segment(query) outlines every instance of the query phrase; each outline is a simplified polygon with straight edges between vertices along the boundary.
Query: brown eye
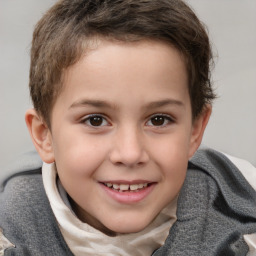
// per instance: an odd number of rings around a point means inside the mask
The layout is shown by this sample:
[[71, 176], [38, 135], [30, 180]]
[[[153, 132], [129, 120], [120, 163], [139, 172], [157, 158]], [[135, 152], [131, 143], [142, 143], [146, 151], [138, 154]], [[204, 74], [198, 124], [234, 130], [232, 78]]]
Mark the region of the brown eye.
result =
[[152, 117], [151, 117], [147, 123], [146, 124], [147, 126], [164, 127], [173, 122], [173, 120], [170, 116], [164, 115], [156, 115]]
[[86, 124], [87, 126], [98, 127], [103, 126], [107, 126], [108, 124], [107, 120], [103, 117], [99, 115], [93, 115], [89, 116], [83, 120], [82, 119], [82, 123]]
[[90, 125], [95, 126], [101, 126], [103, 122], [103, 118], [99, 116], [95, 116], [93, 117], [92, 117], [89, 119]]
[[152, 118], [151, 117], [151, 121], [152, 125], [157, 126], [162, 126], [164, 123], [166, 118], [162, 116], [156, 116]]

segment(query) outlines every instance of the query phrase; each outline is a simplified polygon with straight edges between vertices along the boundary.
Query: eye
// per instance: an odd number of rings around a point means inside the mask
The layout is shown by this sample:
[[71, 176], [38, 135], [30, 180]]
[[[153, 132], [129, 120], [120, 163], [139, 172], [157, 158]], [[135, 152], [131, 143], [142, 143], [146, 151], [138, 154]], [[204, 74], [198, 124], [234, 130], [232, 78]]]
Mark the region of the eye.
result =
[[161, 114], [157, 114], [152, 117], [147, 121], [146, 125], [150, 126], [163, 127], [169, 124], [174, 122], [174, 121], [170, 116]]
[[108, 122], [103, 116], [99, 115], [90, 115], [88, 116], [82, 120], [82, 124], [83, 123], [89, 126], [95, 127], [106, 126], [110, 124]]

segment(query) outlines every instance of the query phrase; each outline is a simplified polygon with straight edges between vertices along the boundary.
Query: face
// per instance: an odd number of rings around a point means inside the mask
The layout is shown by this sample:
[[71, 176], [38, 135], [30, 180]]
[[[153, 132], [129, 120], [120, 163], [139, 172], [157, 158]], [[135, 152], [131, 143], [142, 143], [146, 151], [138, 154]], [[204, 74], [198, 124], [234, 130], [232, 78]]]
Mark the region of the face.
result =
[[93, 50], [86, 52], [79, 62], [72, 66], [65, 72], [64, 83], [64, 88], [53, 107], [51, 121], [50, 142], [59, 177], [64, 187], [72, 200], [75, 211], [81, 220], [105, 232], [131, 233], [140, 231], [147, 226], [166, 205], [176, 198], [185, 179], [188, 160], [198, 146], [197, 135], [198, 126], [197, 122], [192, 122], [191, 107], [188, 89], [188, 79], [183, 58], [172, 46], [159, 42], [143, 41], [135, 43], [116, 43], [105, 41], [100, 41], [98, 46]]

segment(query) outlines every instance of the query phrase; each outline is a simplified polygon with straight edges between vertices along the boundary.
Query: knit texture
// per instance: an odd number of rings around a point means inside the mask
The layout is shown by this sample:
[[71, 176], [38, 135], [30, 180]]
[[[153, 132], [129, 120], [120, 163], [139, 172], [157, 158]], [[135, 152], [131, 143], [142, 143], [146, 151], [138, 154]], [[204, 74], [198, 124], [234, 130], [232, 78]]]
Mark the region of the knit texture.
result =
[[13, 176], [6, 184], [3, 196], [0, 193], [0, 226], [3, 230], [4, 234], [16, 247], [12, 248], [6, 250], [4, 256], [42, 256], [44, 255], [65, 256], [73, 255], [66, 244], [59, 229], [44, 190], [41, 173], [41, 169], [38, 170], [21, 173], [17, 176]]
[[248, 247], [243, 238], [244, 234], [256, 233], [256, 192], [248, 183], [237, 168], [223, 155], [213, 150], [208, 149], [199, 151], [189, 163], [187, 176], [179, 197], [178, 201], [177, 220], [171, 229], [164, 246], [158, 250], [152, 255], [157, 256], [167, 255], [170, 256], [182, 256], [186, 255], [193, 256], [198, 256], [203, 255], [208, 256], [212, 255], [217, 256], [245, 256], [248, 251]]

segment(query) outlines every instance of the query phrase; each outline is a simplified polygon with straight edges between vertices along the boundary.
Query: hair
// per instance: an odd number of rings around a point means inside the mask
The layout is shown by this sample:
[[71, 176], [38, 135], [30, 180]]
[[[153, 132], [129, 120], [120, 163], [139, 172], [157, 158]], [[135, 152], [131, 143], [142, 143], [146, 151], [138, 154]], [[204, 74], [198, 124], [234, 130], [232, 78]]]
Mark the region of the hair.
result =
[[43, 16], [36, 26], [33, 35], [31, 54], [30, 79], [29, 85], [31, 98], [35, 109], [41, 116], [48, 126], [50, 126], [51, 113], [54, 103], [63, 88], [61, 79], [65, 69], [77, 62], [86, 50], [87, 43], [94, 38], [131, 42], [143, 40], [159, 40], [170, 44], [180, 51], [184, 57], [189, 79], [188, 87], [192, 109], [192, 117], [196, 118], [203, 110], [206, 104], [210, 104], [215, 97], [211, 84], [210, 71], [212, 60], [212, 53], [206, 28], [199, 20], [191, 8], [181, 0], [67, 0], [60, 0]]

